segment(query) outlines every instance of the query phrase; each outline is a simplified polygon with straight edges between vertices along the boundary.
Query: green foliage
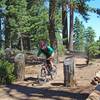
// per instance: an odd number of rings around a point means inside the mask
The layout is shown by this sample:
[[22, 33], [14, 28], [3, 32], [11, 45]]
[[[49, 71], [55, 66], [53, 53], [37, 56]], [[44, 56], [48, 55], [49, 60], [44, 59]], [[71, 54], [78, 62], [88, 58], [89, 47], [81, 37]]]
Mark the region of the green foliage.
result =
[[99, 45], [100, 45], [99, 42], [94, 42], [92, 43], [88, 46], [89, 57], [90, 56], [91, 57], [95, 57], [96, 55], [100, 54]]
[[6, 20], [6, 29], [4, 30], [6, 30], [5, 34], [6, 32], [5, 37], [6, 43], [6, 47], [12, 46], [13, 43], [16, 43], [18, 36], [28, 32], [29, 30], [29, 22], [28, 24], [29, 15], [27, 13], [27, 4], [26, 0], [6, 0], [5, 2], [6, 8], [6, 12], [5, 16]]
[[15, 80], [15, 76], [13, 72], [14, 72], [14, 65], [10, 63], [9, 62], [4, 60], [0, 60], [0, 84], [8, 84], [14, 81]]
[[[6, 35], [5, 33], [6, 47], [12, 46], [11, 47], [13, 46], [11, 45], [18, 44], [18, 42], [21, 36], [24, 37], [30, 37], [32, 38], [32, 42], [36, 42], [37, 40], [37, 44], [40, 39], [44, 39], [49, 40], [48, 31], [48, 27], [49, 23], [48, 18], [49, 20], [49, 13], [48, 15], [49, 9], [45, 6], [44, 2], [47, 0], [42, 1], [44, 0], [32, 0], [34, 1], [26, 0], [1, 0], [0, 3], [0, 4], [2, 7], [6, 7], [6, 16], [5, 14], [6, 20]], [[56, 30], [60, 28], [61, 30], [61, 15], [58, 10], [56, 14]], [[60, 10], [61, 12], [61, 9]]]
[[33, 35], [32, 36], [32, 42], [34, 42], [33, 47], [38, 47], [38, 44], [40, 40], [42, 40], [49, 41], [48, 34], [46, 34], [42, 33], [44, 34], [39, 34], [35, 35], [37, 34]]
[[5, 7], [5, 4], [6, 0], [0, 0], [0, 8], [3, 7]]
[[4, 54], [4, 49], [2, 48], [0, 48], [0, 54]]
[[95, 34], [95, 31], [91, 28], [93, 27], [89, 27], [86, 29], [85, 36], [85, 45], [86, 51], [89, 57], [90, 57], [94, 56], [98, 54], [98, 50], [97, 47], [98, 49], [97, 42], [96, 44], [94, 39], [95, 37], [96, 32]]
[[64, 55], [65, 50], [63, 49], [65, 49], [64, 46], [65, 45], [58, 44], [58, 55], [61, 55], [59, 56]]
[[5, 53], [3, 48], [1, 48], [0, 51], [0, 59], [2, 59], [4, 55], [4, 53]]
[[57, 30], [61, 30], [62, 28], [62, 10], [60, 8], [62, 7], [60, 7], [61, 5], [61, 1], [59, 0], [57, 2], [56, 12], [55, 17], [55, 29]]
[[99, 38], [97, 41], [99, 52], [100, 50], [100, 35]]
[[[49, 11], [48, 7], [45, 6], [45, 2], [51, 2], [48, 0], [0, 0], [0, 7], [2, 7], [6, 8], [6, 14], [4, 14], [6, 18], [6, 34], [5, 39], [8, 46], [13, 44], [17, 44], [20, 38], [18, 38], [18, 34], [19, 36], [20, 37], [29, 37], [28, 40], [31, 37], [33, 44], [37, 46], [39, 41], [42, 39], [49, 41], [48, 29], [49, 23]], [[75, 43], [74, 48], [75, 50], [82, 51], [84, 50], [84, 27], [82, 23], [77, 18], [75, 22], [74, 33], [75, 33], [74, 38]], [[90, 9], [87, 3], [88, 0], [83, 1], [79, 0], [71, 0], [71, 3], [74, 9], [74, 11], [78, 12], [84, 17], [82, 18], [88, 19], [88, 15], [87, 11], [91, 10]], [[62, 0], [57, 0], [58, 1], [54, 1], [57, 2], [55, 16], [55, 31], [62, 30], [62, 10], [61, 8], [62, 4]], [[89, 35], [89, 32], [86, 32], [85, 44], [88, 44], [86, 48], [89, 48], [89, 45], [91, 48], [94, 47], [93, 44], [89, 44], [92, 42], [90, 41], [94, 41], [94, 36], [91, 31]], [[57, 33], [56, 35], [58, 42], [58, 51], [60, 52], [64, 51], [62, 50], [63, 46], [62, 43], [62, 39], [59, 39], [59, 35]], [[25, 46], [29, 43], [24, 43], [26, 44]], [[63, 1], [67, 1], [65, 0], [63, 0]], [[68, 11], [70, 11], [69, 9]], [[92, 38], [93, 36], [93, 40]], [[93, 52], [92, 50], [91, 52]], [[23, 40], [24, 42], [24, 39]]]
[[100, 41], [99, 40], [95, 42], [94, 37], [95, 39], [95, 34], [96, 34], [94, 30], [90, 27], [89, 26], [86, 30], [84, 27], [82, 23], [82, 21], [81, 23], [77, 17], [76, 16], [74, 27], [74, 34], [75, 32], [74, 37], [74, 42], [75, 40], [74, 45], [74, 50], [83, 51], [85, 50], [87, 52], [89, 59], [91, 56], [91, 58], [99, 54], [100, 54]]
[[30, 9], [28, 9], [28, 13], [30, 16], [30, 21], [29, 19], [30, 25], [30, 31], [32, 34], [31, 33], [32, 40], [33, 42], [37, 42], [42, 39], [46, 39], [47, 41], [48, 37], [48, 28], [47, 30], [48, 26], [47, 28], [48, 24], [48, 11], [45, 7], [43, 3], [43, 1], [39, 2], [41, 3], [37, 3], [30, 6], [30, 4], [28, 8]]
[[83, 25], [81, 21], [80, 23], [80, 21], [76, 16], [75, 20], [74, 29], [74, 34], [75, 32], [74, 37], [74, 50], [79, 51], [84, 51], [85, 47], [84, 46], [84, 32], [85, 34], [84, 30], [85, 31], [84, 25]]
[[[49, 41], [49, 36], [48, 31], [49, 23], [48, 18], [49, 20], [49, 13], [48, 15], [49, 9], [45, 7], [44, 2], [45, 1], [40, 0], [40, 2], [34, 3], [30, 5], [28, 5], [28, 12], [30, 16], [30, 22], [29, 20], [30, 24], [30, 31], [32, 34], [31, 35], [32, 39], [32, 43], [33, 41], [34, 43], [37, 47], [38, 41], [40, 41], [42, 39], [47, 40], [45, 41]], [[55, 25], [55, 29], [57, 30], [61, 29], [61, 13], [60, 14], [59, 11], [61, 12], [61, 10], [62, 9], [58, 10], [57, 11], [56, 16], [55, 20], [56, 19]]]
[[94, 42], [94, 39], [96, 34], [94, 30], [93, 31], [92, 27], [88, 27], [85, 32], [85, 36], [86, 44], [89, 45], [93, 42]]
[[64, 48], [62, 40], [62, 37], [60, 33], [58, 32], [56, 33], [57, 45], [57, 51], [59, 55], [63, 55], [64, 53]]

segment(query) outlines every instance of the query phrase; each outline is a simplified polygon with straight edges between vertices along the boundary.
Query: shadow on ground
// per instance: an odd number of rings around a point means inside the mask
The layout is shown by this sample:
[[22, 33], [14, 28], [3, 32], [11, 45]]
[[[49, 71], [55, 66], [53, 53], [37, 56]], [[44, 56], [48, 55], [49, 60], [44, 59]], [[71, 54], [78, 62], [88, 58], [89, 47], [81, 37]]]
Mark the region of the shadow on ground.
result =
[[92, 64], [91, 62], [90, 64], [86, 65], [88, 64], [76, 64], [77, 69], [78, 68], [81, 68], [88, 67], [88, 65], [93, 65]]
[[28, 77], [23, 80], [25, 81], [37, 81], [37, 78], [32, 77]]
[[[6, 89], [5, 90], [7, 95], [12, 98], [15, 99], [22, 100], [33, 100], [35, 96], [35, 98], [39, 98], [34, 100], [40, 100], [44, 98], [46, 99], [44, 100], [48, 99], [53, 100], [67, 100], [69, 98], [73, 100], [86, 100], [86, 98], [87, 98], [89, 94], [87, 93], [81, 93], [78, 91], [77, 90], [76, 94], [74, 90], [70, 91], [67, 91], [67, 89], [61, 90], [63, 89], [58, 88], [60, 89], [57, 89], [53, 87], [54, 88], [50, 87], [52, 88], [48, 87], [50, 88], [38, 87], [39, 88], [33, 87], [22, 86], [20, 85], [13, 84], [11, 85], [6, 85]], [[19, 94], [14, 94], [10, 92], [15, 91], [17, 92], [15, 93], [23, 94], [25, 98], [23, 99], [22, 98], [23, 96], [19, 95], [21, 96], [15, 96]], [[65, 99], [62, 99], [63, 98]]]

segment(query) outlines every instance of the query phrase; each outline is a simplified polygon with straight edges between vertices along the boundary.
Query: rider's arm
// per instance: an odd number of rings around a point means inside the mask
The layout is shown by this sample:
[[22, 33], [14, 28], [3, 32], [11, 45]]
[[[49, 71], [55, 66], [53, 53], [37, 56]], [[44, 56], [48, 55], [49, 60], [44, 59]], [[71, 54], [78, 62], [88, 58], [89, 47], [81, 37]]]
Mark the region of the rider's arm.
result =
[[49, 46], [46, 48], [48, 48], [48, 52], [52, 54], [54, 51], [54, 49]]
[[49, 46], [48, 47], [48, 51], [51, 56], [47, 59], [49, 60], [54, 58], [54, 49]]

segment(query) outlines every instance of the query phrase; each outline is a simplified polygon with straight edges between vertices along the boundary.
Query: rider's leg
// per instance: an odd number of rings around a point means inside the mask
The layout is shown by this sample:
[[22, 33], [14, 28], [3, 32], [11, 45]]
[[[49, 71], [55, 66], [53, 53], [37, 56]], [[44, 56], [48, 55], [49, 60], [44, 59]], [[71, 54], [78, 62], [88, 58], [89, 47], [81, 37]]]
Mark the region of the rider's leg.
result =
[[51, 63], [50, 60], [47, 60], [47, 67], [50, 68], [51, 67]]
[[50, 60], [50, 65], [52, 69], [53, 66], [53, 62], [54, 61]]
[[54, 56], [54, 52], [53, 52], [50, 57], [50, 59], [51, 57], [50, 62], [52, 68], [54, 64], [53, 65]]

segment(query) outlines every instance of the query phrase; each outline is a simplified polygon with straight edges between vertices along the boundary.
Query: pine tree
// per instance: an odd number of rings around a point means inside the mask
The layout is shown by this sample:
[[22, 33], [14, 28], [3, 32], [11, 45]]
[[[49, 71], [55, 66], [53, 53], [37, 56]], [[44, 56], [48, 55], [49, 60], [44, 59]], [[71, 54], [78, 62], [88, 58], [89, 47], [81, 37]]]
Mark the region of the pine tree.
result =
[[76, 16], [75, 20], [74, 29], [74, 50], [79, 51], [84, 51], [84, 33], [85, 29], [83, 23], [82, 25], [82, 21], [81, 23], [80, 21]]
[[56, 10], [56, 6], [57, 0], [50, 0], [49, 3], [49, 37], [51, 46], [54, 47], [55, 44], [53, 43], [56, 41], [55, 28], [55, 18]]
[[85, 47], [86, 45], [85, 49], [86, 47], [87, 57], [87, 64], [89, 64], [89, 61], [92, 55], [93, 50], [94, 52], [94, 47], [95, 43], [94, 45], [95, 42], [94, 37], [95, 39], [95, 34], [96, 34], [94, 30], [93, 31], [92, 27], [88, 27], [86, 30], [85, 35]]
[[29, 19], [30, 27], [30, 33], [33, 33], [31, 34], [32, 40], [33, 42], [37, 42], [42, 39], [48, 40], [49, 36], [48, 38], [48, 28], [47, 30], [48, 22], [48, 9], [46, 8], [44, 3], [43, 0], [39, 0], [41, 1], [39, 2], [32, 3], [32, 1], [30, 6], [30, 1], [28, 1], [28, 13], [30, 16], [30, 21]]
[[[27, 9], [26, 11], [27, 7], [27, 3], [26, 0], [15, 0], [17, 1], [11, 0], [7, 0], [6, 3], [6, 11], [7, 9], [6, 18], [6, 32], [5, 37], [6, 47], [10, 47], [8, 46], [12, 47], [13, 44], [11, 43], [16, 43], [17, 38], [15, 37], [22, 37], [22, 34], [24, 34], [28, 32], [28, 20]], [[23, 46], [22, 49], [23, 51]]]

